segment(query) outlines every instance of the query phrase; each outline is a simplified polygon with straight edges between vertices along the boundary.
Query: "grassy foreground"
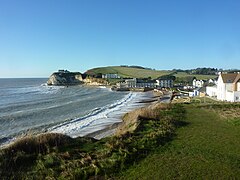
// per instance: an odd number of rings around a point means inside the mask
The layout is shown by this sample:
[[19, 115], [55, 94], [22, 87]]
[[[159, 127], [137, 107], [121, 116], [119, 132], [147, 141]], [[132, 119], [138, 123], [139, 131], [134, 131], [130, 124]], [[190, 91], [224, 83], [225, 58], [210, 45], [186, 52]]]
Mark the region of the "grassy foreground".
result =
[[75, 139], [59, 134], [47, 134], [34, 137], [28, 137], [17, 142], [6, 149], [0, 151], [0, 175], [1, 179], [240, 179], [240, 145], [239, 141], [240, 137], [240, 104], [220, 103], [213, 103], [209, 102], [204, 104], [196, 102], [191, 104], [182, 105], [178, 104], [159, 104], [131, 112], [125, 115], [123, 124], [118, 131], [118, 135], [113, 137], [106, 138], [98, 141], [91, 138], [79, 138]]
[[[121, 171], [138, 162], [152, 152], [155, 148], [163, 145], [167, 142], [172, 139], [176, 128], [180, 123], [186, 111], [179, 105], [169, 105], [157, 104], [157, 105], [141, 109], [126, 115], [123, 124], [125, 130], [123, 134], [119, 128], [119, 135], [103, 139], [98, 141], [90, 138], [79, 138], [75, 139], [59, 134], [45, 134], [31, 137], [27, 137], [18, 141], [9, 147], [0, 151], [0, 175], [1, 179], [80, 179], [99, 178], [104, 179], [114, 177]], [[126, 128], [130, 131], [125, 132]]]
[[[156, 148], [155, 152], [150, 155], [139, 163], [133, 166], [119, 176], [119, 179], [240, 179], [240, 145], [239, 141], [240, 137], [240, 116], [239, 114], [240, 104], [210, 104], [204, 105], [198, 104], [200, 105], [185, 105], [186, 113], [186, 118], [184, 121], [186, 126], [179, 127], [176, 132], [177, 136], [169, 143], [162, 147]], [[227, 116], [229, 112], [234, 112], [231, 117]]]

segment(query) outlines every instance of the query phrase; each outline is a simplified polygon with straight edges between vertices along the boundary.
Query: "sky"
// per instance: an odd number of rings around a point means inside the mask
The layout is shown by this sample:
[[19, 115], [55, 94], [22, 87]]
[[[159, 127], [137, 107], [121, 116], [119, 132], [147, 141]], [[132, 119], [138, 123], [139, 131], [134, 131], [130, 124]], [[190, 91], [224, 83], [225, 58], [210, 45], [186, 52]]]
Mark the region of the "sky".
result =
[[180, 69], [190, 69], [200, 67], [210, 67], [227, 69], [240, 68], [240, 0], [234, 0], [113, 0], [41, 0], [37, 1], [31, 0], [0, 0], [0, 78], [13, 77], [47, 77], [59, 69], [84, 72], [90, 68], [106, 66], [125, 65], [138, 65], [161, 70]]

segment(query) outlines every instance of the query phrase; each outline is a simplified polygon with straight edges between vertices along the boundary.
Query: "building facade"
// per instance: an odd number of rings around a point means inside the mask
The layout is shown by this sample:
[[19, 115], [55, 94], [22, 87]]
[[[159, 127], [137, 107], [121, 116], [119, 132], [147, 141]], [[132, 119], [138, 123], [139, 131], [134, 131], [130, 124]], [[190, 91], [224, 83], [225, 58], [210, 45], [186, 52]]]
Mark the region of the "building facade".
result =
[[217, 97], [217, 86], [216, 85], [214, 86], [207, 86], [206, 89], [206, 94], [211, 97]]
[[123, 82], [117, 83], [117, 86], [121, 88], [169, 88], [173, 87], [173, 80], [169, 79], [160, 79], [156, 80], [146, 79], [140, 79], [135, 78], [131, 79], [127, 79]]
[[159, 79], [157, 80], [156, 81], [156, 85], [157, 87], [168, 88], [172, 88], [173, 86], [173, 80], [171, 79]]
[[193, 82], [193, 87], [203, 87], [204, 83], [204, 82], [205, 81], [201, 80], [194, 79]]
[[117, 74], [103, 74], [102, 77], [104, 79], [120, 79], [121, 77]]
[[240, 102], [240, 73], [220, 73], [219, 76], [217, 86], [217, 99], [223, 101], [236, 102]]

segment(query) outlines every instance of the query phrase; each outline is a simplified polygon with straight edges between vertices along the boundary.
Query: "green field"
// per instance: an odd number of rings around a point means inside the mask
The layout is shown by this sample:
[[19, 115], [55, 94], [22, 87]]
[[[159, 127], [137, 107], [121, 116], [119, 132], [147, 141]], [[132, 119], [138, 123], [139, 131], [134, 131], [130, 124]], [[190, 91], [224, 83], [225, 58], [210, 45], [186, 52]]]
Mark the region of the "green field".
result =
[[215, 78], [218, 76], [216, 75], [207, 75], [193, 74], [188, 74], [185, 72], [178, 72], [173, 75], [176, 76], [178, 78], [194, 77], [196, 77], [197, 79], [206, 80], [213, 78]]
[[110, 73], [117, 74], [124, 78], [128, 77], [135, 78], [146, 78], [151, 77], [152, 79], [157, 78], [164, 75], [168, 75], [168, 74], [172, 73], [172, 71], [162, 70], [151, 70], [135, 68], [126, 67], [116, 66], [111, 66], [107, 67], [101, 67], [92, 69], [87, 71], [87, 73], [93, 74], [97, 74], [100, 73], [105, 74]]
[[[221, 112], [225, 109], [239, 111], [239, 104], [235, 106], [229, 105], [223, 105], [209, 105], [205, 107], [190, 105], [186, 105], [187, 115], [185, 121], [185, 126], [183, 126], [176, 131], [176, 136], [173, 141], [162, 147], [157, 148], [156, 151], [139, 163], [135, 165], [120, 175], [119, 179], [240, 179], [240, 145], [239, 141], [240, 137], [240, 128], [239, 123], [229, 123], [228, 119], [223, 117], [216, 113], [217, 111]], [[238, 113], [234, 120], [240, 122], [239, 114]]]
[[93, 74], [95, 75], [100, 73], [103, 74], [109, 74], [107, 73], [117, 74], [121, 76], [123, 78], [129, 78], [127, 77], [134, 78], [147, 78], [152, 77], [150, 78], [155, 79], [161, 76], [166, 75], [173, 75], [177, 77], [176, 82], [191, 82], [192, 80], [191, 78], [195, 77], [198, 79], [207, 80], [211, 78], [215, 78], [218, 76], [214, 75], [206, 75], [192, 74], [188, 74], [184, 72], [176, 72], [168, 70], [153, 70], [134, 68], [128, 67], [114, 66], [111, 66], [107, 67], [102, 67], [91, 69], [86, 72], [88, 74]]

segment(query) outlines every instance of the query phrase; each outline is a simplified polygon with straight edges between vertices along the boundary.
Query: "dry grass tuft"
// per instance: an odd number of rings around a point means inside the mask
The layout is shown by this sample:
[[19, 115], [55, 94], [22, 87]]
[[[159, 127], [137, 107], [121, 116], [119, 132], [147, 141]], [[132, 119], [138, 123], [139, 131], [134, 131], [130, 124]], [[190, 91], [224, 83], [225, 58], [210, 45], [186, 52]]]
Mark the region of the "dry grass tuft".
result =
[[15, 142], [8, 147], [7, 146], [6, 151], [13, 153], [19, 151], [19, 152], [23, 152], [31, 154], [34, 153], [47, 153], [50, 147], [56, 147], [65, 144], [71, 140], [73, 140], [71, 138], [65, 135], [56, 133], [44, 133], [46, 134], [42, 134], [35, 136], [28, 136], [20, 139]]
[[161, 110], [165, 110], [169, 108], [169, 106], [168, 104], [156, 103], [157, 104], [150, 105], [150, 106], [137, 109], [125, 114], [123, 118], [123, 121], [118, 128], [116, 132], [116, 134], [117, 136], [125, 134], [128, 132], [133, 132], [137, 127], [139, 123], [139, 119], [152, 119], [154, 120], [159, 119], [160, 113]]

